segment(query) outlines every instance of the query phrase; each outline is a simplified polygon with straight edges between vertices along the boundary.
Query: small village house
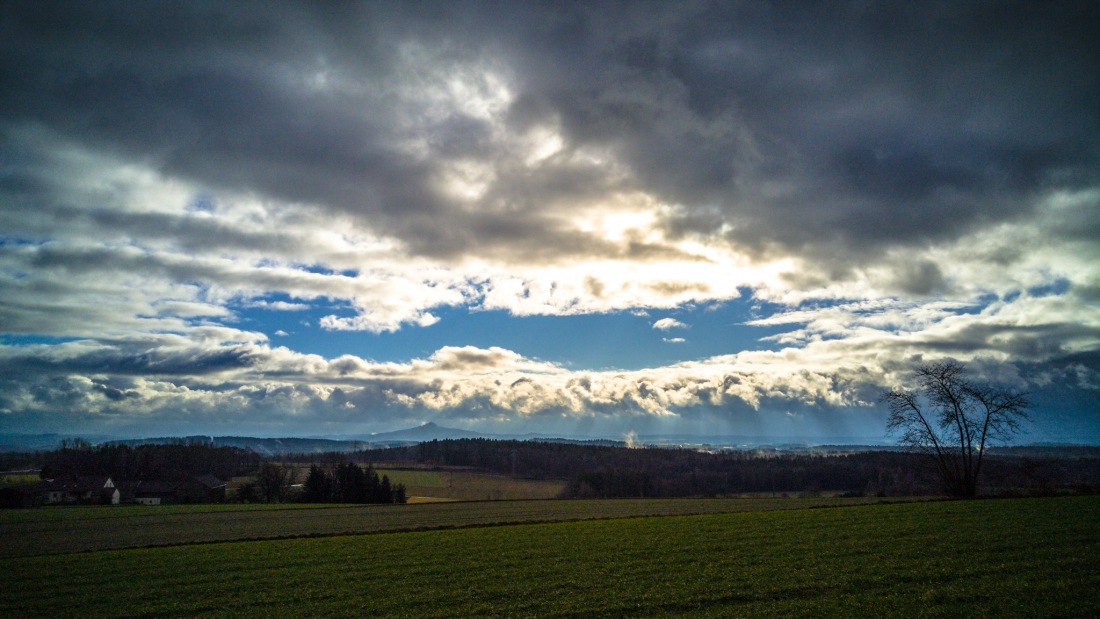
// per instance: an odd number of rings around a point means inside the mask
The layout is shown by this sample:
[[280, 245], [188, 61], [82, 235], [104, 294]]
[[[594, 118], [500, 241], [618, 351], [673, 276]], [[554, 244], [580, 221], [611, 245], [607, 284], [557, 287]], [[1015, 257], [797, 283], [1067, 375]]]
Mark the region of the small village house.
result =
[[71, 504], [75, 503], [88, 504], [119, 504], [121, 495], [113, 480], [107, 476], [80, 476], [80, 477], [56, 479], [43, 482], [40, 489], [44, 504]]

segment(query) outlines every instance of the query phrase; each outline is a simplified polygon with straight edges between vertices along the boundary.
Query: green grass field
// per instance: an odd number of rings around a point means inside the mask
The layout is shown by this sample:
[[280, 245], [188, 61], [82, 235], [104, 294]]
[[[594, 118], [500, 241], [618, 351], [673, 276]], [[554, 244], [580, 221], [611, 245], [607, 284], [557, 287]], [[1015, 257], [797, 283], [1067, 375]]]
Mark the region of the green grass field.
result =
[[180, 615], [349, 616], [498, 616], [577, 617], [638, 616], [918, 616], [1077, 617], [1100, 616], [1100, 497], [916, 503], [627, 519], [182, 546], [5, 559], [0, 562], [6, 576], [0, 616], [176, 616]]
[[5, 524], [56, 521], [78, 521], [123, 518], [139, 516], [261, 511], [330, 508], [330, 505], [296, 503], [276, 504], [245, 504], [228, 503], [224, 504], [183, 504], [152, 506], [146, 506], [135, 504], [126, 504], [114, 506], [49, 506], [41, 508], [0, 510], [0, 525]]
[[668, 499], [664, 500], [511, 501], [406, 505], [212, 505], [61, 507], [20, 510], [0, 510], [0, 557], [52, 554], [133, 547], [272, 538], [343, 535], [361, 533], [491, 525], [513, 523], [751, 511], [835, 505], [849, 505], [874, 499]]
[[7, 473], [3, 474], [0, 474], [0, 485], [28, 485], [37, 483], [41, 480], [38, 474], [34, 473]]
[[415, 486], [423, 488], [443, 488], [447, 486], [449, 481], [443, 472], [427, 470], [378, 468], [377, 471], [380, 475], [387, 474], [393, 483], [402, 483], [408, 486]]

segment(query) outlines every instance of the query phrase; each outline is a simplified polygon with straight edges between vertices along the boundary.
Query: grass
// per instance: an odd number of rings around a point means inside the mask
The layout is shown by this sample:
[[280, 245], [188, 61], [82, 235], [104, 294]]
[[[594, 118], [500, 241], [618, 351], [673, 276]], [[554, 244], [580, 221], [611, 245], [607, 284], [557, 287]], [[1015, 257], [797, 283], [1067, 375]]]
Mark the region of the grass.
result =
[[31, 485], [42, 481], [37, 473], [6, 473], [4, 474], [0, 474], [0, 485]]
[[868, 500], [860, 499], [668, 499], [664, 500], [510, 501], [400, 505], [198, 505], [184, 506], [64, 507], [0, 511], [0, 557], [54, 554], [133, 547], [272, 538], [317, 536], [532, 522], [747, 511], [850, 504]]
[[429, 488], [433, 489], [446, 488], [452, 480], [442, 472], [438, 471], [407, 469], [394, 469], [383, 468], [376, 469], [379, 475], [388, 475], [392, 483], [402, 483], [409, 487]]
[[292, 503], [284, 504], [247, 504], [227, 503], [225, 504], [184, 504], [149, 506], [134, 504], [128, 504], [113, 506], [78, 506], [72, 505], [48, 506], [32, 509], [16, 509], [0, 510], [0, 524], [58, 521], [77, 521], [122, 518], [139, 516], [216, 513], [221, 512], [262, 511], [274, 511], [294, 509], [332, 508], [332, 505], [305, 504]]
[[0, 600], [0, 616], [167, 616], [171, 615], [294, 616], [527, 616], [550, 617], [665, 616], [717, 617], [880, 616], [964, 616], [1073, 617], [1100, 615], [1100, 497], [866, 505], [853, 507], [581, 522], [157, 548], [2, 560], [6, 593]]

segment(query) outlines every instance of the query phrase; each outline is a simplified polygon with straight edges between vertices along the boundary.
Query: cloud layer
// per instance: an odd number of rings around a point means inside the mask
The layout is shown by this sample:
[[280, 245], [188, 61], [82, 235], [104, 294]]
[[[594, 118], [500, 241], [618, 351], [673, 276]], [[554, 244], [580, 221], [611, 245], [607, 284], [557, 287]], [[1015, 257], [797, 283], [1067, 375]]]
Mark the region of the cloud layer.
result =
[[[705, 418], [739, 429], [793, 430], [758, 420], [806, 407], [826, 427], [877, 428], [873, 394], [915, 361], [942, 356], [973, 359], [1011, 380], [1095, 390], [1100, 369], [1100, 67], [1094, 48], [1100, 13], [1095, 3], [927, 3], [903, 5], [684, 2], [657, 6], [451, 3], [323, 8], [296, 4], [164, 5], [15, 3], [0, 8], [0, 330], [7, 337], [0, 349], [0, 428], [112, 427], [371, 427], [429, 417], [514, 426], [613, 428]], [[313, 330], [388, 333], [431, 326], [450, 307], [538, 316], [681, 309], [735, 301], [776, 309], [750, 323], [783, 328], [764, 351], [745, 351], [631, 372], [596, 371], [540, 361], [509, 350], [439, 346], [436, 353], [391, 366], [353, 357], [328, 359], [280, 347], [238, 319], [245, 308], [291, 312], [325, 308]], [[675, 349], [690, 325], [666, 315], [651, 322]]]

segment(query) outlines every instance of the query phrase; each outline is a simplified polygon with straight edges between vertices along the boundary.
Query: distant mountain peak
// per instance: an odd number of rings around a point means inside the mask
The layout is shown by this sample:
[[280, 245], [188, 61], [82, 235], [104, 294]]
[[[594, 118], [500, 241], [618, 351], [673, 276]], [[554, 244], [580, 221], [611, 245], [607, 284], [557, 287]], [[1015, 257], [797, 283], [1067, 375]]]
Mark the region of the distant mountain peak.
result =
[[418, 426], [394, 431], [372, 434], [368, 440], [374, 441], [387, 440], [400, 440], [423, 441], [465, 438], [474, 438], [482, 436], [481, 434], [464, 430], [441, 426], [433, 422], [427, 422]]

